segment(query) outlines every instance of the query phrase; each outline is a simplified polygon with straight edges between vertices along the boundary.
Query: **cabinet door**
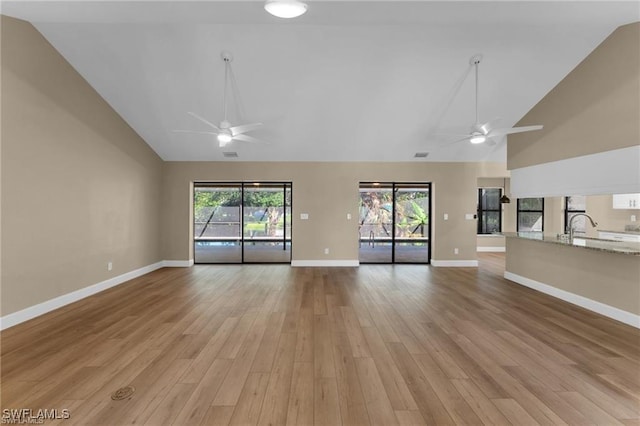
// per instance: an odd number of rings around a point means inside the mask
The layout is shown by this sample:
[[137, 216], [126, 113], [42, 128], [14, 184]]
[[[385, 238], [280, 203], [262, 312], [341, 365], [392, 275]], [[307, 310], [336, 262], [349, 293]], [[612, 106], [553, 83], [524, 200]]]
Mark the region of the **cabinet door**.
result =
[[613, 194], [613, 209], [640, 209], [640, 194]]

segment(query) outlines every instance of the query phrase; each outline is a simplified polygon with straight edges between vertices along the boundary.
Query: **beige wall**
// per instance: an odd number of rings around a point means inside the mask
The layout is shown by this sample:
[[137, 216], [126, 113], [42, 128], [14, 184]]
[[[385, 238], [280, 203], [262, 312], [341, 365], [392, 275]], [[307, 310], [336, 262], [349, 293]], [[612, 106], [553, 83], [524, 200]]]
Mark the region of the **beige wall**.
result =
[[[613, 195], [607, 195], [588, 196], [586, 199], [586, 212], [593, 217], [598, 224], [597, 230], [624, 231], [625, 225], [630, 224], [638, 224], [631, 221], [631, 215], [636, 215], [636, 220], [640, 220], [640, 210], [622, 209], [613, 209]], [[593, 236], [597, 236], [597, 232], [592, 230]]]
[[617, 254], [540, 242], [507, 237], [506, 271], [519, 275], [598, 302], [638, 315], [640, 311], [640, 256]]
[[[3, 16], [1, 24], [2, 38], [2, 159], [2, 251], [2, 316], [162, 260], [161, 259], [159, 215], [162, 161], [30, 24]], [[113, 271], [107, 271], [108, 261], [113, 261]]]
[[640, 57], [640, 22], [619, 27], [519, 121], [517, 125], [543, 124], [545, 129], [539, 131], [509, 135], [507, 168], [511, 170], [518, 168], [638, 145], [640, 140]]
[[[586, 196], [586, 213], [591, 215], [598, 225], [595, 229], [588, 224], [586, 236], [598, 238], [598, 230], [624, 231], [625, 225], [635, 223], [631, 221], [631, 215], [636, 215], [636, 219], [640, 219], [640, 210], [627, 210], [613, 209], [612, 204], [613, 204], [612, 195], [602, 195]], [[564, 197], [549, 197], [545, 199], [545, 233], [551, 233], [556, 234], [565, 232], [564, 213]]]
[[[464, 213], [476, 213], [478, 173], [498, 175], [505, 172], [504, 164], [448, 163], [324, 163], [180, 162], [166, 162], [164, 169], [164, 188], [162, 229], [163, 233], [162, 249], [165, 260], [188, 260], [193, 258], [191, 235], [190, 188], [193, 181], [280, 180], [293, 181], [293, 260], [358, 260], [358, 186], [360, 181], [433, 182], [433, 260], [476, 260], [476, 220], [465, 220]], [[299, 220], [300, 213], [309, 213], [309, 220]], [[443, 213], [449, 213], [449, 220], [443, 221]], [[324, 248], [330, 248], [330, 255], [323, 254]], [[454, 255], [454, 248], [459, 248], [459, 255]], [[346, 220], [347, 213], [352, 215], [352, 220]]]
[[544, 197], [544, 232], [552, 234], [560, 234], [564, 233], [564, 197]]

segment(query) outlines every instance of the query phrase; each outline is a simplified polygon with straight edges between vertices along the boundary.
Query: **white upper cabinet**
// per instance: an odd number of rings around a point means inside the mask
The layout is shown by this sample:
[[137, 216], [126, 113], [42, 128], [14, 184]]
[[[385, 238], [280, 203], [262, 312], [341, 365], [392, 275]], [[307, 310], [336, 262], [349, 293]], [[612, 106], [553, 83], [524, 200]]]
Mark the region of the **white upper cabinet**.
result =
[[630, 194], [613, 194], [613, 209], [640, 209], [640, 193], [634, 193]]

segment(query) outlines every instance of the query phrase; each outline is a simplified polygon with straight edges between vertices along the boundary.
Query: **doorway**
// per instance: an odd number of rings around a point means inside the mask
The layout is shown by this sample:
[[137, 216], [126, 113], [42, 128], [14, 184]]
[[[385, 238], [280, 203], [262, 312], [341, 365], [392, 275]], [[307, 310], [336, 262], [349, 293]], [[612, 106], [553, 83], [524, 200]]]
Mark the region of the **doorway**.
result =
[[431, 251], [430, 224], [431, 202], [431, 183], [364, 182], [360, 182], [359, 191], [359, 262], [364, 263], [405, 263], [426, 264], [430, 263]]
[[193, 219], [194, 263], [291, 263], [291, 222], [292, 188], [291, 182], [232, 182], [228, 183], [198, 182], [194, 184]]

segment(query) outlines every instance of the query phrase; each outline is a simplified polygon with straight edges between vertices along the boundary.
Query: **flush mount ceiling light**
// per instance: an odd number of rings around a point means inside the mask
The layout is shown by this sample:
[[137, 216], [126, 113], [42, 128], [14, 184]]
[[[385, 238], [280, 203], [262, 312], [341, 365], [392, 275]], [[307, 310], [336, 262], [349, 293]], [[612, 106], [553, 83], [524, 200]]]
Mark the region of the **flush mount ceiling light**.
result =
[[299, 16], [303, 14], [307, 11], [307, 4], [297, 0], [267, 0], [264, 7], [266, 11], [273, 15], [277, 17], [284, 18], [294, 18]]

